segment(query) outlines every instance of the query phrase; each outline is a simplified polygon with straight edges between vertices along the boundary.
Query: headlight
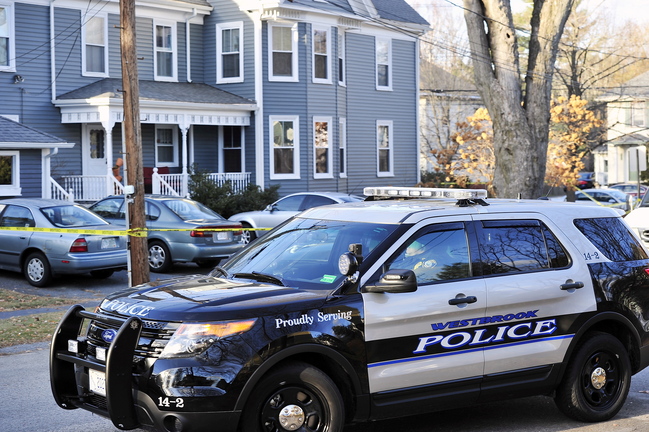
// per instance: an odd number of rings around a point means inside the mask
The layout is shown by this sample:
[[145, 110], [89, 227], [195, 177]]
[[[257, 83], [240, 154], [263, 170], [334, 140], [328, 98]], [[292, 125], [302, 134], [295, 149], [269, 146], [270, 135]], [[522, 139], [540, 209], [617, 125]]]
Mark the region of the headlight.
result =
[[188, 357], [198, 354], [206, 349], [216, 341], [222, 338], [246, 332], [252, 328], [256, 321], [256, 318], [251, 320], [223, 322], [182, 324], [176, 331], [161, 353], [160, 358]]

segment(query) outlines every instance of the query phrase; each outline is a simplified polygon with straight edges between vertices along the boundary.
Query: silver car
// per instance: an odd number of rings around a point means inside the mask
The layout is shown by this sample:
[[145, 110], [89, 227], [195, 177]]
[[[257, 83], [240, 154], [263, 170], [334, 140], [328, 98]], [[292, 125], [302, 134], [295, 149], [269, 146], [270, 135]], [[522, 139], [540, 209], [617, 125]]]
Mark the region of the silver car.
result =
[[358, 201], [362, 201], [364, 198], [358, 196], [336, 192], [302, 192], [288, 195], [269, 205], [263, 210], [246, 212], [235, 214], [228, 219], [234, 221], [241, 222], [244, 228], [255, 228], [261, 230], [244, 231], [242, 238], [242, 242], [246, 244], [265, 232], [263, 229], [269, 229], [274, 227], [287, 220], [291, 217], [307, 209], [325, 205]]
[[[50, 284], [55, 275], [89, 273], [96, 278], [108, 278], [115, 271], [126, 269], [127, 263], [127, 240], [125, 236], [109, 232], [120, 230], [86, 208], [66, 201], [24, 198], [0, 200], [0, 269], [22, 272], [30, 284], [37, 287], [44, 287]], [[45, 232], [30, 230], [23, 230], [20, 228], [34, 228], [57, 229], [57, 232]], [[106, 231], [106, 235], [94, 233], [96, 231]], [[93, 234], [85, 233], [92, 230]]]
[[[195, 262], [201, 267], [215, 267], [221, 259], [227, 258], [241, 249], [243, 245], [240, 241], [242, 224], [229, 221], [197, 201], [174, 196], [156, 195], [145, 195], [145, 215], [148, 230], [148, 245], [149, 267], [151, 271], [161, 273], [168, 272], [174, 263], [185, 262]], [[93, 204], [90, 209], [116, 225], [126, 225], [124, 196], [111, 196]]]

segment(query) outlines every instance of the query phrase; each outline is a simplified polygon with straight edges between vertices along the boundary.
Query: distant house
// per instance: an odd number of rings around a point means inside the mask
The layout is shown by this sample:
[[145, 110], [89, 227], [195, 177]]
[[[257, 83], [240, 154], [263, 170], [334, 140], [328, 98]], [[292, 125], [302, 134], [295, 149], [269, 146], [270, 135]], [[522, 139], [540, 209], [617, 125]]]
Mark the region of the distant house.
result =
[[456, 124], [465, 120], [470, 116], [474, 114], [477, 109], [484, 106], [477, 89], [473, 83], [452, 74], [428, 62], [422, 62], [421, 69], [419, 106], [421, 130], [420, 163], [422, 171], [434, 171], [437, 166], [437, 160], [431, 155], [431, 150], [435, 149], [446, 148], [451, 140], [451, 136], [456, 130]]
[[639, 172], [645, 170], [647, 161], [646, 150], [649, 139], [649, 71], [632, 79], [620, 86], [598, 97], [598, 101], [606, 103], [607, 123], [607, 144], [603, 150], [595, 153], [595, 166], [596, 178], [600, 184], [609, 184], [632, 181], [637, 181], [639, 177]]
[[[427, 28], [427, 22], [402, 0], [170, 0], [163, 2], [136, 2], [143, 163], [153, 191], [186, 196], [191, 169], [206, 171], [216, 183], [231, 181], [238, 189], [252, 182], [262, 187], [279, 183], [281, 195], [310, 189], [358, 193], [363, 186], [376, 184], [413, 185], [418, 181], [418, 38]], [[26, 169], [22, 155], [18, 169], [21, 189], [7, 189], [3, 196], [52, 197], [89, 201], [120, 191], [122, 184], [112, 171], [118, 158], [127, 159], [122, 138], [122, 109], [119, 2], [71, 0], [53, 2], [48, 0], [0, 1], [0, 16], [6, 23], [0, 27], [0, 85], [3, 94], [0, 114], [59, 138], [61, 143], [41, 155], [39, 164], [51, 166], [49, 171]]]

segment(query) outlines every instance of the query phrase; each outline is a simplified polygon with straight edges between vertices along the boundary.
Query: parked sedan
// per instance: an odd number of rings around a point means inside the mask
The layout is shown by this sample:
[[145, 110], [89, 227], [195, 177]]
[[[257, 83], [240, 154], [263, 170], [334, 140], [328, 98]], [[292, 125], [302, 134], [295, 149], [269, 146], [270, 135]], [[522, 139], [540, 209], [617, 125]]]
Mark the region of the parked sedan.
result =
[[[174, 196], [154, 195], [146, 195], [145, 200], [145, 214], [148, 231], [148, 254], [150, 271], [161, 273], [168, 272], [174, 263], [185, 262], [193, 262], [202, 267], [214, 267], [222, 259], [227, 258], [244, 246], [240, 243], [242, 224], [229, 221], [199, 202]], [[114, 224], [126, 226], [124, 196], [111, 196], [93, 204], [90, 209]]]
[[630, 197], [626, 193], [613, 189], [588, 189], [588, 190], [575, 191], [576, 197], [576, 203], [582, 204], [599, 205], [615, 208], [625, 212], [629, 211], [631, 207], [630, 202]]
[[[39, 199], [16, 198], [0, 200], [0, 269], [22, 272], [30, 284], [37, 287], [45, 287], [51, 283], [54, 277], [65, 274], [89, 273], [96, 278], [105, 278], [111, 276], [114, 271], [126, 269], [127, 263], [127, 242], [125, 236], [108, 232], [120, 230], [85, 208], [66, 201]], [[65, 232], [46, 232], [22, 230], [24, 228], [65, 229]], [[106, 231], [106, 234], [88, 234], [83, 232], [88, 230], [97, 231]]]
[[[234, 215], [228, 219], [232, 221], [241, 222], [244, 228], [273, 228], [296, 214], [309, 208], [332, 204], [358, 201], [362, 201], [364, 198], [357, 196], [343, 193], [333, 192], [303, 192], [289, 195], [269, 205], [263, 210], [239, 213]], [[243, 231], [242, 243], [249, 243], [265, 231]]]
[[[634, 183], [622, 183], [618, 184], [610, 185], [609, 188], [619, 190], [626, 193], [631, 196], [634, 200], [638, 198], [638, 184]], [[640, 194], [639, 199], [642, 199], [646, 192], [648, 188], [644, 185], [640, 185]]]

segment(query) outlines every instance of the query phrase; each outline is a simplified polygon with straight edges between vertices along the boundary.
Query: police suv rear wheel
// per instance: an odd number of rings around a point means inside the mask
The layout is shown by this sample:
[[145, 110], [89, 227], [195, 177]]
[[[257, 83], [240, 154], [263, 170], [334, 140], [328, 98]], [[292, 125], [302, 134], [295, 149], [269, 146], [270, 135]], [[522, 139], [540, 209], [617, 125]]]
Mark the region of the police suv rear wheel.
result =
[[247, 432], [282, 432], [287, 431], [310, 432], [342, 432], [345, 417], [341, 394], [332, 380], [321, 370], [305, 363], [292, 363], [271, 373], [258, 384], [243, 414], [241, 430]]
[[622, 407], [629, 392], [631, 376], [631, 367], [628, 355], [625, 348], [618, 339], [608, 334], [599, 332], [592, 334], [578, 347], [569, 364], [563, 380], [557, 390], [555, 401], [559, 409], [566, 415], [577, 420], [587, 422], [596, 422], [608, 420], [617, 414]]

